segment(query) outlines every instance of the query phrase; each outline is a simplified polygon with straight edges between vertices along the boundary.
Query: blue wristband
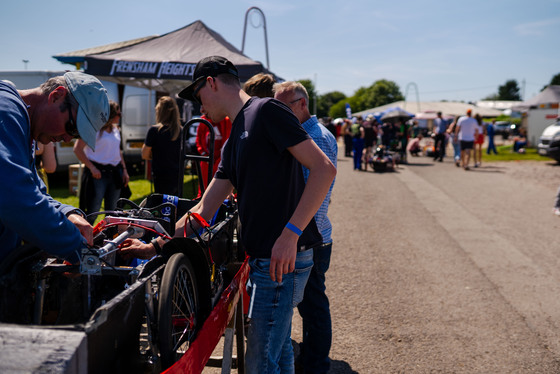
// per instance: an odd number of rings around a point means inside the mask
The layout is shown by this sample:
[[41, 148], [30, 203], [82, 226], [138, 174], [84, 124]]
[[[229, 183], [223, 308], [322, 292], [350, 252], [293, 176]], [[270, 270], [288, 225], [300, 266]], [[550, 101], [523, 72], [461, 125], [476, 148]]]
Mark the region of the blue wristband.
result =
[[301, 236], [302, 232], [302, 230], [301, 230], [290, 222], [288, 222], [285, 227], [292, 231], [299, 236]]

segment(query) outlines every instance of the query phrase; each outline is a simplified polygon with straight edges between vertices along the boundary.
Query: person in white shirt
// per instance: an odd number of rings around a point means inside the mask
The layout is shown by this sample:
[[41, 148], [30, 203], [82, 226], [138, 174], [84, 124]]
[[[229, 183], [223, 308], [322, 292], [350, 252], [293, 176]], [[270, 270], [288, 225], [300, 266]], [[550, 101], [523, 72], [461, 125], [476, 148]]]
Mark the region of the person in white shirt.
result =
[[105, 211], [115, 210], [117, 201], [120, 196], [120, 189], [129, 183], [129, 177], [120, 147], [121, 139], [120, 131], [117, 125], [121, 114], [119, 106], [115, 101], [109, 101], [110, 110], [109, 119], [105, 125], [98, 132], [95, 144], [95, 151], [90, 148], [82, 139], [78, 139], [74, 146], [74, 151], [78, 158], [86, 167], [82, 176], [80, 191], [80, 208], [88, 215], [87, 219], [92, 225], [95, 221], [103, 200]]
[[476, 137], [478, 134], [478, 124], [476, 120], [472, 116], [472, 109], [467, 109], [466, 116], [462, 116], [458, 121], [455, 131], [458, 136], [461, 146], [461, 165], [465, 170], [469, 170], [469, 165], [471, 154]]
[[482, 158], [482, 146], [484, 142], [484, 128], [482, 118], [477, 112], [474, 117], [477, 122], [477, 129], [478, 131], [475, 139], [474, 146], [474, 150], [473, 154], [475, 163], [474, 166], [478, 168], [481, 164]]

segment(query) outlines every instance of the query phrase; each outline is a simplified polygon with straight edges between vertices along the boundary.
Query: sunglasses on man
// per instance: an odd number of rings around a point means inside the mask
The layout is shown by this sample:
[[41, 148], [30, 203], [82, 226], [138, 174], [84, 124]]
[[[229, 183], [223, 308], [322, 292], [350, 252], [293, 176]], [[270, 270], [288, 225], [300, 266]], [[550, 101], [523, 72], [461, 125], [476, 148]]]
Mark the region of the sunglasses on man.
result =
[[65, 132], [73, 138], [80, 138], [79, 133], [77, 127], [77, 125], [72, 115], [72, 107], [71, 103], [67, 101], [66, 103], [69, 114], [69, 119], [65, 124]]

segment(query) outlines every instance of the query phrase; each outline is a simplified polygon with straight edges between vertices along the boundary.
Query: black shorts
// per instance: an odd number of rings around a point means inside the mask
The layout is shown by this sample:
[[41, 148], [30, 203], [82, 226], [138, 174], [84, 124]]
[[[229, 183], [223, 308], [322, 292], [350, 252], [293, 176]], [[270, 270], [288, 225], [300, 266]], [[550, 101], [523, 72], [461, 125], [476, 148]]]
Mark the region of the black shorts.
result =
[[464, 150], [473, 149], [474, 141], [460, 141], [460, 146], [461, 150]]

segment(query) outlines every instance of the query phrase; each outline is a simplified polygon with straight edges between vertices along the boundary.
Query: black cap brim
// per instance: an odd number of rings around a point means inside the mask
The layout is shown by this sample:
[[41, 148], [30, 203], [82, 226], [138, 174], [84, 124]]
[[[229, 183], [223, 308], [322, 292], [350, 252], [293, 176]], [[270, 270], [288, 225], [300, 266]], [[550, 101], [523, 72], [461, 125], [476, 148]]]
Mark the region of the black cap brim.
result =
[[193, 94], [194, 90], [199, 82], [206, 78], [205, 76], [201, 76], [195, 80], [178, 94], [181, 98], [192, 101], [197, 101], [193, 96]]

